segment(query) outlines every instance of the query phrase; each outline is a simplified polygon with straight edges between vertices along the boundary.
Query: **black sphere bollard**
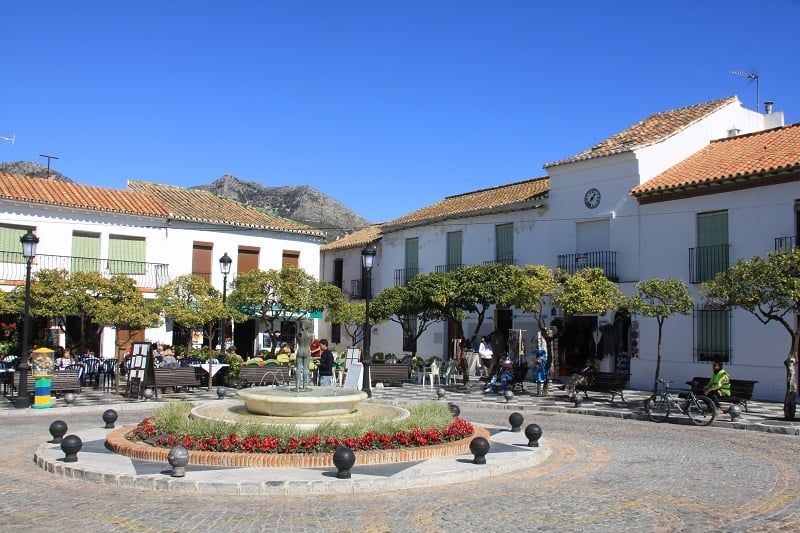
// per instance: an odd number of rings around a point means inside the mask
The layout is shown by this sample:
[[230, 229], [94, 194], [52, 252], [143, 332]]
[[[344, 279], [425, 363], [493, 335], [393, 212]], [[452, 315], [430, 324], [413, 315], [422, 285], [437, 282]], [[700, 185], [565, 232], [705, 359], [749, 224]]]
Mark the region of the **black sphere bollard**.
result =
[[509, 417], [509, 422], [511, 426], [511, 432], [521, 432], [521, 426], [524, 421], [523, 415], [518, 412], [513, 412]]
[[355, 463], [355, 454], [349, 447], [343, 446], [338, 448], [337, 448], [333, 455], [333, 462], [337, 469], [337, 473], [336, 477], [339, 479], [351, 479], [351, 469]]
[[64, 402], [68, 405], [70, 405], [75, 402], [75, 394], [72, 392], [68, 392], [63, 395]]
[[731, 422], [739, 422], [741, 417], [742, 411], [738, 405], [734, 404], [729, 408], [728, 412]]
[[573, 406], [576, 408], [580, 408], [582, 403], [582, 399], [578, 394], [575, 394], [574, 398], [573, 396]]
[[436, 390], [436, 394], [438, 399], [441, 399], [445, 397], [446, 393], [446, 389], [443, 387], [438, 387]]
[[469, 447], [472, 454], [474, 455], [473, 464], [486, 464], [486, 455], [489, 451], [490, 447], [490, 443], [483, 437], [475, 437], [470, 443]]
[[525, 429], [525, 434], [529, 441], [527, 447], [539, 447], [539, 442], [538, 442], [542, 435], [542, 430], [540, 426], [534, 423], [535, 424], [529, 424]]
[[82, 447], [82, 440], [75, 434], [64, 437], [61, 443], [61, 448], [65, 455], [63, 461], [68, 463], [71, 462], [77, 462], [78, 460], [77, 454]]
[[172, 468], [171, 477], [183, 477], [187, 474], [185, 468], [189, 461], [190, 455], [188, 450], [181, 445], [175, 445], [170, 450], [167, 457], [169, 463]]
[[504, 398], [506, 403], [507, 403], [512, 399], [514, 398], [514, 393], [510, 390], [506, 390], [503, 392], [503, 396]]
[[49, 431], [53, 438], [50, 442], [54, 444], [60, 444], [62, 440], [68, 429], [67, 425], [64, 421], [60, 420], [55, 420], [49, 427]]
[[448, 408], [454, 417], [458, 417], [460, 414], [460, 409], [457, 404], [449, 403]]
[[102, 418], [106, 424], [104, 429], [112, 429], [115, 427], [115, 423], [118, 418], [118, 415], [116, 411], [112, 409], [105, 410], [102, 415]]
[[217, 390], [218, 399], [221, 400], [225, 398], [227, 393], [226, 389], [222, 387], [218, 387]]

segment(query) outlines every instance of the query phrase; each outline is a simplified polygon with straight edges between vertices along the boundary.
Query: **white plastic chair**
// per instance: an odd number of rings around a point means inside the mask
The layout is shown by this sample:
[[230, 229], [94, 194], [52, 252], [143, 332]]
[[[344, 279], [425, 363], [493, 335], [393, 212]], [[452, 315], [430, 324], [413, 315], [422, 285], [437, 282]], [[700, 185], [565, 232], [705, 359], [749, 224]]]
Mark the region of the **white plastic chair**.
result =
[[459, 377], [457, 369], [458, 365], [457, 361], [451, 360], [450, 362], [449, 360], [444, 373], [445, 375], [445, 384], [448, 385], [453, 384], [457, 384]]
[[438, 361], [432, 361], [429, 368], [427, 368], [423, 377], [423, 388], [425, 385], [426, 380], [430, 382], [432, 388], [434, 380], [436, 380], [437, 384], [441, 384], [440, 372], [440, 367]]

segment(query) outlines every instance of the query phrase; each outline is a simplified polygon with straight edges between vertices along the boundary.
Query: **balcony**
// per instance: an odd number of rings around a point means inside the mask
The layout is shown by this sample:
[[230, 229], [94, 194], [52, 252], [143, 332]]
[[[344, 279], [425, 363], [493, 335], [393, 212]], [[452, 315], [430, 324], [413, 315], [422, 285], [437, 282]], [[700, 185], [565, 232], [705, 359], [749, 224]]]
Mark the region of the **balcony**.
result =
[[395, 269], [395, 282], [394, 286], [404, 286], [408, 284], [408, 282], [419, 274], [419, 268], [408, 268], [404, 269]]
[[729, 268], [729, 263], [730, 245], [725, 244], [691, 248], [689, 250], [689, 273], [690, 283], [701, 283], [713, 279], [717, 273], [725, 271]]
[[446, 273], [453, 272], [464, 266], [463, 264], [447, 264], [443, 265], [437, 265], [434, 270], [438, 273]]
[[483, 265], [501, 264], [516, 265], [517, 263], [516, 258], [507, 257], [505, 258], [499, 258], [492, 260], [483, 261]]
[[[351, 300], [361, 300], [365, 299], [365, 295], [362, 287], [362, 283], [360, 279], [352, 280], [351, 279], [350, 286], [351, 291], [350, 296]], [[372, 285], [370, 288], [370, 299], [374, 299], [374, 293]]]
[[[139, 289], [158, 289], [170, 281], [168, 270], [168, 264], [63, 256], [37, 254], [32, 263], [32, 273], [47, 269], [61, 269], [70, 272], [96, 272], [105, 277], [110, 277], [117, 274], [132, 278]], [[4, 283], [25, 282], [26, 266], [25, 260], [21, 252], [0, 252], [0, 278]]]
[[558, 255], [558, 268], [563, 271], [571, 275], [581, 270], [588, 268], [599, 268], [610, 281], [617, 282], [619, 281], [616, 269], [616, 263], [617, 251], [597, 251], [595, 252], [589, 252]]
[[797, 238], [794, 236], [788, 236], [786, 237], [776, 237], [774, 240], [774, 250], [779, 250], [790, 251], [797, 247]]

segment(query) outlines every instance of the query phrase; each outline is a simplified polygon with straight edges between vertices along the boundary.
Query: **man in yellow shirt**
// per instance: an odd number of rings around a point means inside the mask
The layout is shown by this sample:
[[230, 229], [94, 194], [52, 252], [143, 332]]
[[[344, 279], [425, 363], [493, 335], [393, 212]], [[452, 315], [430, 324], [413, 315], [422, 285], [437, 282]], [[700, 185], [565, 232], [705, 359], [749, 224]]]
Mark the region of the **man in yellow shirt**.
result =
[[713, 366], [712, 375], [707, 384], [703, 389], [704, 393], [715, 403], [717, 409], [717, 413], [722, 413], [720, 406], [719, 398], [723, 396], [730, 396], [730, 375], [724, 370], [720, 361], [714, 361]]

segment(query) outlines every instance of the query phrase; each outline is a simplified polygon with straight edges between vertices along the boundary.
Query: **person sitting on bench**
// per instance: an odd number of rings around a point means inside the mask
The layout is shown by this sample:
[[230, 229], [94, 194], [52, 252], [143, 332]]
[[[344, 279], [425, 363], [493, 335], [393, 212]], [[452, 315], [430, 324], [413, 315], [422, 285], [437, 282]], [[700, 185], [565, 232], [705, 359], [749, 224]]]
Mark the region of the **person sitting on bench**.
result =
[[714, 361], [712, 369], [712, 375], [707, 384], [703, 389], [704, 394], [711, 398], [715, 404], [717, 409], [717, 413], [722, 413], [719, 399], [723, 396], [730, 396], [730, 377], [726, 370], [724, 370], [721, 361]]
[[568, 401], [572, 401], [574, 397], [577, 386], [584, 386], [589, 384], [596, 370], [594, 360], [590, 358], [587, 359], [583, 368], [578, 373], [573, 373], [571, 377], [567, 379], [565, 389], [567, 393], [567, 397]]

